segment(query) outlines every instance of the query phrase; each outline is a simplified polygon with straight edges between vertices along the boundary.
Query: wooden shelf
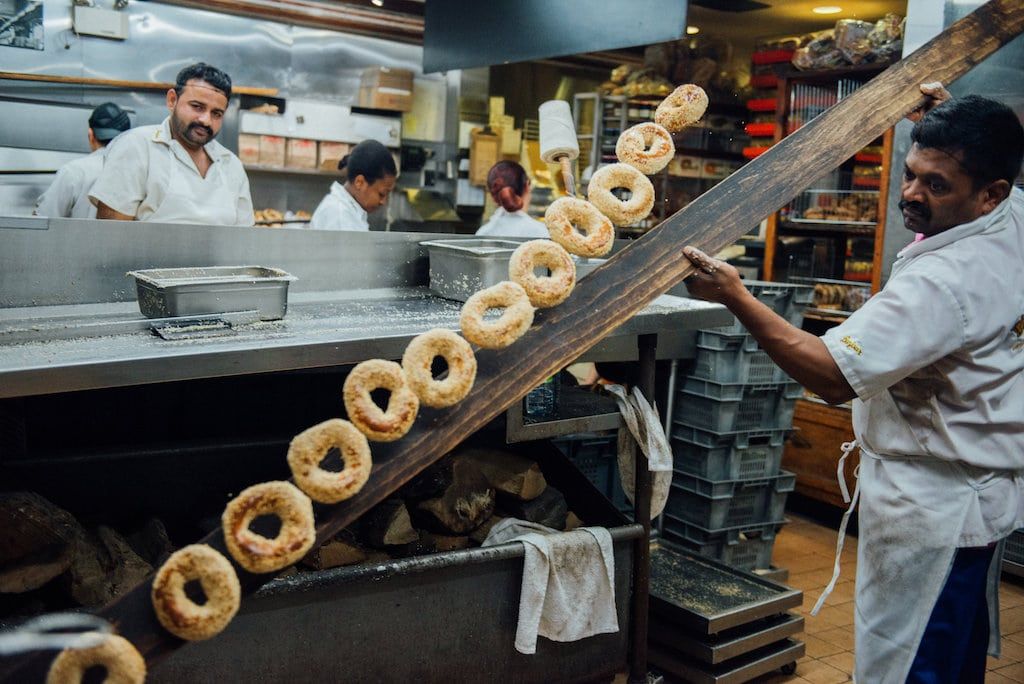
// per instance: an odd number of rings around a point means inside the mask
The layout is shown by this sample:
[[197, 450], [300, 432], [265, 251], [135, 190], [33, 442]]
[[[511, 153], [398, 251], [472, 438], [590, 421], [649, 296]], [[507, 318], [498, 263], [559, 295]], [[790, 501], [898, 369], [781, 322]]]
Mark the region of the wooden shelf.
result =
[[304, 169], [281, 167], [253, 164], [243, 164], [244, 169], [249, 172], [296, 175], [319, 176], [324, 176], [336, 178], [342, 177], [338, 171], [332, 171], [316, 169]]

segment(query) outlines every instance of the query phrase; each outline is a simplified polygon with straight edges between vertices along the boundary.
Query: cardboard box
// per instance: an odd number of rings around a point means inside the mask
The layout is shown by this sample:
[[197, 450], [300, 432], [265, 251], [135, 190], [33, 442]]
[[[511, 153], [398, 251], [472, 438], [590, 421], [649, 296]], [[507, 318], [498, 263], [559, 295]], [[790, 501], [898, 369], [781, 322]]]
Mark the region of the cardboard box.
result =
[[285, 164], [287, 168], [309, 169], [313, 169], [317, 168], [318, 155], [317, 142], [313, 140], [305, 139], [288, 139], [286, 145], [286, 157]]
[[497, 135], [486, 132], [482, 129], [474, 129], [471, 134], [470, 150], [469, 161], [470, 159], [469, 180], [471, 185], [485, 186], [490, 168], [500, 159], [501, 138]]
[[336, 171], [339, 163], [342, 158], [350, 152], [351, 145], [347, 143], [326, 141], [320, 141], [318, 145], [318, 166], [321, 170]]
[[248, 134], [241, 133], [238, 138], [239, 158], [243, 164], [258, 164], [260, 155], [260, 135]]
[[363, 72], [360, 83], [358, 106], [407, 112], [412, 109], [413, 80], [413, 73], [408, 70], [385, 67], [370, 67]]
[[259, 155], [259, 164], [267, 166], [284, 167], [286, 154], [286, 147], [285, 138], [277, 136], [263, 135], [260, 136]]

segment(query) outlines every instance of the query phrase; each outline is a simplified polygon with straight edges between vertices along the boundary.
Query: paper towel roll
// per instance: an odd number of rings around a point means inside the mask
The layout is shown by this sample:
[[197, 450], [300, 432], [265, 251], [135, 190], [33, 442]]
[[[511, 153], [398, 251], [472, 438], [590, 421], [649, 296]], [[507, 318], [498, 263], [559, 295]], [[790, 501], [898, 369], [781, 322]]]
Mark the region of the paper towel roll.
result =
[[579, 156], [579, 148], [572, 116], [568, 102], [561, 100], [550, 100], [539, 106], [540, 142], [540, 151], [542, 159], [549, 163], [556, 162], [560, 157], [567, 156], [571, 161]]

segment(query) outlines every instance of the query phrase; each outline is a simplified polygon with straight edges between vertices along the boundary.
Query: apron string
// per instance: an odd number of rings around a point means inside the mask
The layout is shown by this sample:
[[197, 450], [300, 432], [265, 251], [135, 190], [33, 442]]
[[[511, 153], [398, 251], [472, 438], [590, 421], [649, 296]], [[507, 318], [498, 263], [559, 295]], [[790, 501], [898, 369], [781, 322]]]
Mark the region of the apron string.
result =
[[842, 454], [837, 467], [837, 478], [844, 501], [850, 505], [843, 515], [838, 533], [835, 558], [832, 578], [819, 597], [810, 613], [811, 616], [817, 616], [825, 601], [834, 589], [840, 576], [841, 568], [841, 554], [844, 546], [846, 531], [849, 519], [858, 502], [860, 486], [859, 475], [859, 464], [854, 471], [854, 476], [856, 481], [853, 496], [850, 497], [845, 478], [845, 460], [858, 447], [857, 440], [841, 444]]

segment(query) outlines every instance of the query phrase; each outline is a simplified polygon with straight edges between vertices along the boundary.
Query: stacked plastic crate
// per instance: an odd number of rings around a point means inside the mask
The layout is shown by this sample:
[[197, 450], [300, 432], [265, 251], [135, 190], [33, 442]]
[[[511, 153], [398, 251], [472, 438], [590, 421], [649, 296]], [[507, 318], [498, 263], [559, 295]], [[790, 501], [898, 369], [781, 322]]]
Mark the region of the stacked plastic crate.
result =
[[[803, 389], [778, 368], [739, 322], [729, 326], [698, 331], [696, 359], [689, 373], [677, 379], [671, 436], [675, 474], [665, 513], [662, 532], [664, 541], [746, 570], [769, 568], [776, 533], [784, 523], [785, 500], [795, 484], [795, 475], [780, 469], [784, 440], [791, 428], [796, 401]], [[746, 280], [747, 288], [761, 301], [799, 327], [804, 310], [813, 295], [812, 287]]]

